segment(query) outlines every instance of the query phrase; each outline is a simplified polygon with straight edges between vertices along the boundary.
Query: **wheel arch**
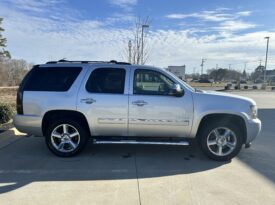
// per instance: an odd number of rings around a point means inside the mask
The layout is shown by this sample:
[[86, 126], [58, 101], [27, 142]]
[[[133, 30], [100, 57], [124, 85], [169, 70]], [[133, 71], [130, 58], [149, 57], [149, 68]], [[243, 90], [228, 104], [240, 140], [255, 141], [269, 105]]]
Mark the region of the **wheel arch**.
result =
[[43, 136], [45, 136], [47, 127], [49, 126], [50, 122], [54, 119], [68, 119], [68, 118], [77, 120], [82, 122], [85, 128], [86, 130], [87, 128], [88, 133], [91, 135], [88, 122], [84, 114], [78, 111], [72, 110], [52, 110], [45, 113], [42, 120], [42, 130]]
[[202, 117], [200, 122], [198, 128], [196, 135], [197, 136], [199, 136], [200, 132], [201, 130], [202, 132], [203, 127], [207, 125], [208, 122], [217, 121], [228, 121], [236, 123], [241, 129], [241, 131], [244, 137], [244, 142], [242, 143], [245, 143], [247, 139], [247, 132], [246, 123], [243, 117], [240, 116], [235, 114], [220, 113], [217, 113], [213, 114], [208, 114]]

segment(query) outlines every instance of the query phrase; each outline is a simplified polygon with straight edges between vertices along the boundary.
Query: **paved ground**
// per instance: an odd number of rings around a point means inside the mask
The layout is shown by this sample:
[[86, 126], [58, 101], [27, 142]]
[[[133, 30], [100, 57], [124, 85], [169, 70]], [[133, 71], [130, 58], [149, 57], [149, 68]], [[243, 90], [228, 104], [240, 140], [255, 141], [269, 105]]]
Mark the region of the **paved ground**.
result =
[[[251, 97], [256, 100], [259, 106], [259, 116], [263, 123], [263, 131], [250, 149], [244, 149], [238, 157], [227, 163], [214, 162], [204, 157], [195, 144], [189, 147], [157, 146], [102, 145], [92, 146], [90, 143], [84, 153], [74, 158], [64, 159], [53, 156], [46, 148], [43, 138], [31, 137], [18, 137], [19, 133], [14, 133], [14, 129], [8, 132], [13, 140], [11, 144], [6, 142], [0, 149], [0, 204], [6, 205], [11, 204], [121, 204], [207, 204], [215, 205], [228, 204], [255, 204], [268, 205], [275, 204], [275, 112], [275, 93], [238, 92], [237, 94]], [[0, 137], [4, 138], [2, 133]]]

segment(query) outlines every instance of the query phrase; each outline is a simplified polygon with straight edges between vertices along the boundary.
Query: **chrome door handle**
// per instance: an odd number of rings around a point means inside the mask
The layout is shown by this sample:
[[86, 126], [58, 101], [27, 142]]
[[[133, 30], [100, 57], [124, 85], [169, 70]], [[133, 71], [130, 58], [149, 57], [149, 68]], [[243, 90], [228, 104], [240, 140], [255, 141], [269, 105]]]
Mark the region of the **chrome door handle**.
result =
[[91, 98], [84, 98], [86, 99], [81, 99], [81, 101], [82, 103], [91, 104], [96, 102], [97, 101]]
[[149, 104], [148, 103], [142, 100], [136, 100], [138, 101], [133, 101], [132, 103], [133, 105], [142, 106]]

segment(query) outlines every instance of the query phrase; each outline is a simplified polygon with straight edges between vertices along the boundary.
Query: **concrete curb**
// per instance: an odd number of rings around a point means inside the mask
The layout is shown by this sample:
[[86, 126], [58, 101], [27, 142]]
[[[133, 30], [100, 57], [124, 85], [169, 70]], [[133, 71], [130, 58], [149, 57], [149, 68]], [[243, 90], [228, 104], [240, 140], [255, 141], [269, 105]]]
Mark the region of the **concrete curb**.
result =
[[21, 138], [27, 136], [27, 134], [19, 132], [16, 128], [10, 128], [10, 129], [0, 134], [0, 149], [5, 147]]
[[6, 131], [6, 130], [10, 130], [9, 129], [14, 127], [13, 122], [13, 120], [10, 120], [9, 122], [2, 124], [0, 124], [0, 133], [2, 133]]

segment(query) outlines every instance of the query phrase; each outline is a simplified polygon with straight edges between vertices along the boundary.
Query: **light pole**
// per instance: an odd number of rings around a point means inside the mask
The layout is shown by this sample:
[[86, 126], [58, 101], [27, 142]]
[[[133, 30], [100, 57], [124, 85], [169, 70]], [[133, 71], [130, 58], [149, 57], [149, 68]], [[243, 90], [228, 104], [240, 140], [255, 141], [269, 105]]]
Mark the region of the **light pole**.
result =
[[203, 74], [203, 70], [204, 64], [207, 59], [202, 59], [201, 68], [201, 76]]
[[265, 62], [264, 77], [264, 84], [266, 84], [266, 75], [267, 61], [268, 53], [269, 41], [270, 37], [265, 37], [265, 39], [267, 39], [266, 55]]
[[143, 55], [144, 50], [143, 52], [144, 48], [144, 28], [149, 28], [149, 25], [147, 24], [143, 24], [142, 26], [141, 41], [141, 64], [145, 63], [143, 62], [144, 56], [143, 57], [144, 53]]

